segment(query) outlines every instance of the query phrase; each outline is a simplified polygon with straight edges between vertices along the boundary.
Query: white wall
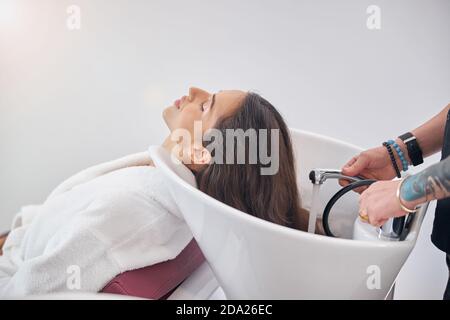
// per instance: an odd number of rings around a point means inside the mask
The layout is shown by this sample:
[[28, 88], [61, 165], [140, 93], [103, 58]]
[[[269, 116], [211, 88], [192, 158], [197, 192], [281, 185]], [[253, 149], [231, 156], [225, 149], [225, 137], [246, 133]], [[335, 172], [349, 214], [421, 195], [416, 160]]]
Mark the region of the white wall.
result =
[[[285, 116], [289, 125], [350, 141], [363, 147], [370, 147], [415, 127], [433, 115], [450, 102], [450, 2], [446, 0], [372, 0], [332, 1], [264, 0], [118, 1], [96, 0], [0, 0], [0, 231], [8, 228], [11, 218], [21, 205], [42, 202], [47, 194], [63, 179], [85, 167], [129, 153], [143, 150], [150, 144], [159, 143], [167, 133], [160, 116], [162, 109], [193, 85], [212, 90], [228, 88], [253, 89], [269, 99]], [[430, 210], [416, 249], [399, 277], [396, 298], [441, 298], [447, 275], [443, 254], [433, 247], [428, 240], [434, 211]], [[69, 31], [66, 26], [66, 9], [71, 3], [81, 7], [81, 30]], [[368, 30], [366, 9], [371, 3], [381, 7], [381, 30]]]

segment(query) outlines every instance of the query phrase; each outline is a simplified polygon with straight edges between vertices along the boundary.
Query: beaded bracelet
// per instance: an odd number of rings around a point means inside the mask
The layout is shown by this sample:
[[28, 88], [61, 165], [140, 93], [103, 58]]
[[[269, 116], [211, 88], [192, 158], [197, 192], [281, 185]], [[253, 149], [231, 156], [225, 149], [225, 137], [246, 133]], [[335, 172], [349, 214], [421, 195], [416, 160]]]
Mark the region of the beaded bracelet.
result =
[[401, 176], [401, 174], [397, 164], [392, 150], [390, 145], [386, 142], [383, 142], [383, 146], [386, 147], [387, 150], [393, 166], [396, 173], [396, 175], [399, 179]]
[[398, 144], [393, 140], [388, 140], [387, 143], [393, 147], [397, 153], [399, 157], [402, 164], [403, 170], [403, 171], [407, 171], [408, 169], [408, 162], [407, 162], [403, 152]]

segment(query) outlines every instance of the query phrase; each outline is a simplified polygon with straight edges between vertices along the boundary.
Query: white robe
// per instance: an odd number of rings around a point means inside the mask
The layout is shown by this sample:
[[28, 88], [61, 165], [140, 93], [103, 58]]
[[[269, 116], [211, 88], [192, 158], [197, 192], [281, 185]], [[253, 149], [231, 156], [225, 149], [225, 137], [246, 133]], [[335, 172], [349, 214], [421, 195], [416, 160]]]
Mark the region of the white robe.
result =
[[113, 278], [122, 272], [147, 266], [175, 258], [192, 239], [192, 234], [183, 219], [164, 184], [164, 178], [157, 168], [147, 165], [151, 162], [148, 152], [141, 152], [83, 170], [65, 181], [54, 190], [43, 204], [22, 207], [13, 220], [12, 228], [3, 248], [3, 256], [0, 256], [0, 297], [14, 297], [72, 290], [90, 292], [98, 292]]

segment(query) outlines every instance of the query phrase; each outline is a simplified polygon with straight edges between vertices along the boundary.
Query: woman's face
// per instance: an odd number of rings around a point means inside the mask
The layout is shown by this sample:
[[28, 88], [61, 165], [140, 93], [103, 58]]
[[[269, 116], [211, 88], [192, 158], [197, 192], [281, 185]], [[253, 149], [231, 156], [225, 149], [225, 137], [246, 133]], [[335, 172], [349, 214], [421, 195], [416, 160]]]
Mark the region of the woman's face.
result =
[[198, 120], [202, 125], [202, 133], [211, 128], [213, 128], [218, 119], [224, 117], [228, 116], [234, 113], [240, 105], [247, 93], [237, 90], [230, 90], [222, 91], [212, 94], [199, 88], [191, 87], [188, 96], [184, 96], [174, 102], [173, 105], [166, 108], [163, 113], [163, 117], [171, 132], [178, 129], [183, 129], [188, 130], [194, 136], [194, 123]]

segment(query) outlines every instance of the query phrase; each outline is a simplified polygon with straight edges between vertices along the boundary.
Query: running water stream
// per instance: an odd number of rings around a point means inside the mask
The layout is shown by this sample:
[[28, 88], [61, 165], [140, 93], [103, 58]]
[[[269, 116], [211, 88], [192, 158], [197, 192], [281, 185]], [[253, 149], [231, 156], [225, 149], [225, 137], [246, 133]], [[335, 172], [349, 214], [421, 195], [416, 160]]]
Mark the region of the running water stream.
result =
[[311, 208], [309, 216], [308, 231], [310, 233], [315, 233], [316, 223], [318, 211], [319, 203], [319, 196], [320, 184], [313, 184], [312, 199], [311, 204]]

